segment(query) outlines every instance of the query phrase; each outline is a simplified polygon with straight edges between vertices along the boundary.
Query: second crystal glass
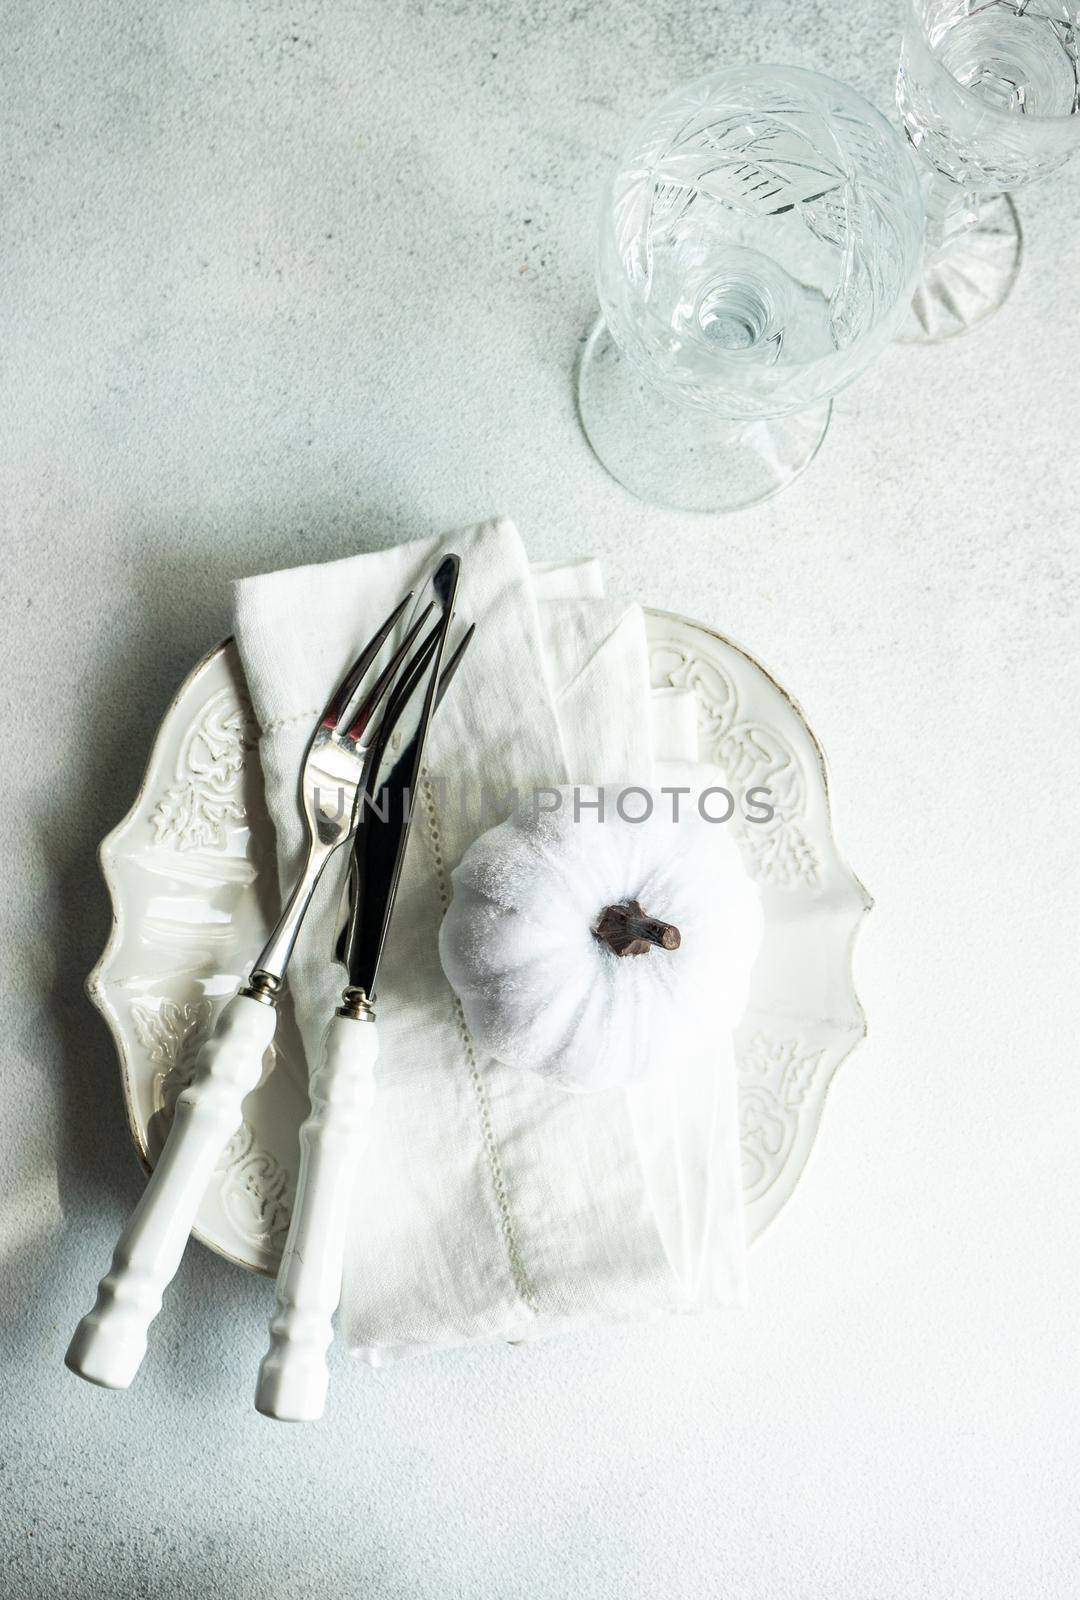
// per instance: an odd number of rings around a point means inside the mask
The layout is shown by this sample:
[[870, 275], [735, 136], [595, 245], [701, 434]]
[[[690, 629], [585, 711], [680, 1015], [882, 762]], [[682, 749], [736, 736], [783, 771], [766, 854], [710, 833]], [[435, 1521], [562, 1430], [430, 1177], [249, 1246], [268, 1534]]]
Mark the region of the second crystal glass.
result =
[[604, 193], [596, 274], [602, 315], [587, 344], [578, 377], [582, 422], [599, 459], [631, 492], [658, 503], [698, 510], [730, 510], [763, 500], [789, 483], [814, 457], [828, 423], [831, 396], [857, 376], [894, 335], [907, 306], [919, 264], [923, 215], [914, 166], [901, 138], [863, 98], [838, 81], [792, 68], [757, 66], [722, 69], [676, 92], [640, 124]]
[[1010, 293], [1021, 259], [1021, 233], [1015, 206], [1007, 193], [1053, 172], [1080, 150], [1080, 3], [1076, 0], [908, 0], [897, 85], [897, 104], [908, 137], [929, 168], [927, 256], [905, 340], [933, 343], [965, 332], [993, 313]]

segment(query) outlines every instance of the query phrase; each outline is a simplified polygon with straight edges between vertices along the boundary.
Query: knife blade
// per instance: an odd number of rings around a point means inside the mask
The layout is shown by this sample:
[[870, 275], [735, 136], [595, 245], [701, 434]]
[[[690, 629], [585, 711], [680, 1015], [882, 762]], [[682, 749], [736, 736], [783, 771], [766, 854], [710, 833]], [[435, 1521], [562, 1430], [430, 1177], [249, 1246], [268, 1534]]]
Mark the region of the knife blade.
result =
[[350, 856], [348, 878], [348, 916], [334, 953], [348, 971], [348, 986], [370, 1002], [374, 999], [378, 972], [404, 862], [428, 729], [436, 701], [445, 644], [452, 618], [460, 571], [460, 559], [451, 553], [442, 558], [426, 584], [419, 589], [413, 615], [430, 608], [432, 622], [410, 664], [391, 691], [360, 800], [359, 819]]

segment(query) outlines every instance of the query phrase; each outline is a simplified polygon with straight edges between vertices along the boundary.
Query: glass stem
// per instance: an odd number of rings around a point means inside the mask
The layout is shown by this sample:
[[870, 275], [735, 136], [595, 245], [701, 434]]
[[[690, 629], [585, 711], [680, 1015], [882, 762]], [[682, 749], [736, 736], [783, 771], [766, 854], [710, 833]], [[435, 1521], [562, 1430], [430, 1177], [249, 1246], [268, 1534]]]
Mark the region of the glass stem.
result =
[[947, 253], [957, 239], [974, 228], [979, 221], [979, 201], [976, 191], [966, 190], [953, 180], [936, 171], [932, 175], [926, 201], [925, 259], [927, 265], [931, 265]]

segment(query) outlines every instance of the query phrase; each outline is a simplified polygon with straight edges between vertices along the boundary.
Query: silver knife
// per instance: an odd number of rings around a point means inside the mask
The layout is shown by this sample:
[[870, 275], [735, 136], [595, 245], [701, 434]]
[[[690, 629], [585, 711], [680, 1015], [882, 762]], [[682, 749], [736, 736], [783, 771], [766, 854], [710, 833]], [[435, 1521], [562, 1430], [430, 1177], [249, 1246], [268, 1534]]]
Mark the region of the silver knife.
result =
[[[319, 1061], [310, 1078], [311, 1111], [300, 1132], [301, 1158], [293, 1215], [277, 1281], [277, 1305], [271, 1324], [270, 1346], [260, 1368], [255, 1408], [279, 1420], [314, 1420], [323, 1414], [328, 1386], [327, 1353], [333, 1338], [333, 1317], [340, 1299], [342, 1269], [352, 1187], [375, 1094], [374, 1070], [378, 1052], [374, 1005], [375, 989], [405, 855], [427, 733], [435, 705], [446, 636], [451, 621], [460, 568], [459, 557], [448, 554], [418, 592], [416, 615], [430, 614], [420, 645], [392, 688], [364, 785], [350, 863], [349, 921], [334, 953], [348, 972], [340, 1006], [327, 1026]], [[470, 632], [451, 665], [459, 661]]]

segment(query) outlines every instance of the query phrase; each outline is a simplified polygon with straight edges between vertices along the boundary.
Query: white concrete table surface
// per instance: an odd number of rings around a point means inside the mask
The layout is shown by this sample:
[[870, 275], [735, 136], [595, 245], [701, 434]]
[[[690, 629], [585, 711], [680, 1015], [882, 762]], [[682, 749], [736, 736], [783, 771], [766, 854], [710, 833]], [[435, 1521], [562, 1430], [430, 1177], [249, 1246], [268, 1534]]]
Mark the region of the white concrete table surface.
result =
[[[593, 460], [576, 424], [570, 372], [594, 308], [590, 260], [598, 182], [641, 107], [713, 63], [774, 58], [836, 73], [888, 105], [899, 38], [894, 6], [685, 0], [264, 3], [229, 0], [110, 7], [45, 0], [5, 11], [0, 156], [0, 459], [4, 988], [0, 1128], [0, 1589], [16, 1597], [362, 1596], [377, 1600], [652, 1600], [1072, 1600], [1080, 1588], [1080, 1205], [1077, 1174], [1080, 621], [1078, 168], [1023, 196], [1025, 266], [1007, 309], [974, 338], [940, 350], [894, 348], [839, 402], [822, 455], [796, 486], [763, 508], [723, 520], [660, 512], [626, 497]], [[255, 1416], [250, 1399], [273, 1290], [198, 1247], [190, 1249], [136, 1386], [123, 1396], [88, 1388], [62, 1369], [63, 1350], [143, 1181], [127, 1133], [111, 1042], [81, 989], [108, 927], [94, 847], [130, 804], [156, 722], [188, 665], [226, 630], [231, 576], [443, 530], [497, 511], [514, 516], [535, 558], [601, 554], [613, 589], [717, 624], [753, 649], [802, 700], [831, 757], [841, 842], [878, 901], [856, 955], [872, 1036], [840, 1072], [799, 1194], [752, 1254], [752, 1307], [734, 1335], [703, 1319], [423, 1360], [375, 1373], [337, 1358], [330, 1414], [319, 1427], [287, 1430]]]

